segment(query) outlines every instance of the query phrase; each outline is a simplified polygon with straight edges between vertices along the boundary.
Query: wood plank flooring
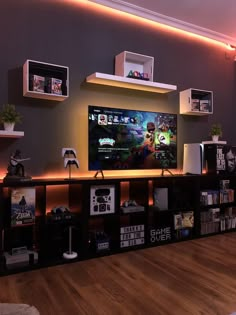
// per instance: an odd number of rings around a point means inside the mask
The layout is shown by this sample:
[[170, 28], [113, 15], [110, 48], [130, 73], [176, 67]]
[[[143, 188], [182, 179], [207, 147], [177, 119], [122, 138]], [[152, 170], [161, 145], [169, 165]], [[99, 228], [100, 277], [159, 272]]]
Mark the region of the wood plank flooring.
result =
[[225, 234], [141, 250], [48, 268], [4, 277], [0, 277], [0, 302], [13, 303], [24, 303], [36, 306], [42, 315], [150, 315], [229, 315], [236, 310], [236, 233]]

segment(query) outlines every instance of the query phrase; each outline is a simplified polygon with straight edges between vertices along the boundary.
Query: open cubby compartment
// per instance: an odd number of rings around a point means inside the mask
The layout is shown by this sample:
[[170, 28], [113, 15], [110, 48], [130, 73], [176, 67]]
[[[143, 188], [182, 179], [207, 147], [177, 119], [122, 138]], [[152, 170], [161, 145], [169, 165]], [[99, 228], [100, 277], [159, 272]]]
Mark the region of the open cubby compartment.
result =
[[123, 51], [122, 53], [118, 54], [115, 58], [115, 75], [120, 76], [127, 77], [130, 71], [136, 71], [140, 73], [146, 73], [148, 78], [149, 78], [149, 81], [153, 81], [154, 63], [154, 57], [143, 55], [140, 54], [127, 51]]
[[211, 91], [202, 90], [190, 88], [180, 92], [180, 114], [191, 115], [197, 115], [199, 116], [213, 114], [213, 92]]
[[[42, 62], [31, 60], [26, 60], [23, 66], [23, 95], [28, 97], [51, 100], [62, 101], [69, 97], [69, 68], [65, 66], [58, 65]], [[33, 90], [32, 86], [32, 82], [33, 76], [43, 77], [41, 84], [41, 88], [37, 90]], [[60, 92], [54, 92], [52, 87], [49, 90], [49, 85], [53, 87], [54, 83], [58, 83], [61, 84], [61, 88]]]

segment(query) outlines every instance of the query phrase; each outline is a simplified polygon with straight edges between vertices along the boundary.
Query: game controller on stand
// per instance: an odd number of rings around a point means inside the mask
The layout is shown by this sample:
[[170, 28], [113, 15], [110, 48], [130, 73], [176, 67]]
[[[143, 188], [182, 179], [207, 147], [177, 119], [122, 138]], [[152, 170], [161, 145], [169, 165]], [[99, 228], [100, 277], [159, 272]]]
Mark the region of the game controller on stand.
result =
[[47, 214], [47, 219], [50, 221], [67, 221], [73, 219], [73, 215], [70, 210], [69, 207], [63, 205], [59, 205], [52, 208], [51, 212]]

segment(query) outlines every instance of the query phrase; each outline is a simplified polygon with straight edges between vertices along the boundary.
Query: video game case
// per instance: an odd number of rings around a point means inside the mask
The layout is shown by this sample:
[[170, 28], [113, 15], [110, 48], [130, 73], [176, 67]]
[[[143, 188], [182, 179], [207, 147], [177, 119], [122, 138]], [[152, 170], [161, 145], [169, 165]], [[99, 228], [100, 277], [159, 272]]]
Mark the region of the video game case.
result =
[[29, 90], [33, 91], [38, 92], [44, 93], [45, 91], [45, 77], [37, 75], [31, 74], [30, 73], [29, 80]]
[[11, 226], [17, 226], [24, 225], [33, 224], [35, 220], [35, 199], [36, 195], [35, 188], [27, 187], [21, 187], [17, 188], [13, 188], [11, 192]]
[[230, 180], [229, 179], [227, 180], [220, 180], [220, 189], [222, 190], [226, 190], [230, 188]]
[[192, 111], [199, 111], [200, 109], [200, 100], [198, 99], [192, 99], [191, 108]]
[[210, 112], [210, 100], [200, 100], [200, 105], [199, 103], [200, 108], [199, 108], [201, 112]]
[[56, 94], [58, 95], [62, 95], [62, 80], [60, 79], [47, 77], [46, 80], [45, 85], [45, 89], [46, 93]]

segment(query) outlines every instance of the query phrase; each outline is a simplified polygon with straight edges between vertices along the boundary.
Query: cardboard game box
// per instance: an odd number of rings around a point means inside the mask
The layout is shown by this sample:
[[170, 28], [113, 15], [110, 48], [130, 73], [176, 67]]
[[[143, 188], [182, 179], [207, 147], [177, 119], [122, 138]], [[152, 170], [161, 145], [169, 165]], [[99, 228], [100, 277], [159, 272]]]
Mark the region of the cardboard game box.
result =
[[18, 188], [13, 188], [11, 191], [11, 227], [23, 225], [33, 224], [35, 220], [35, 188], [27, 187], [20, 187]]

